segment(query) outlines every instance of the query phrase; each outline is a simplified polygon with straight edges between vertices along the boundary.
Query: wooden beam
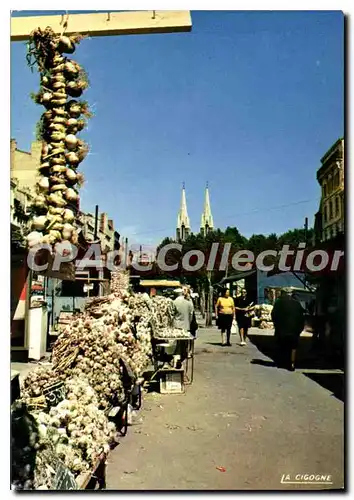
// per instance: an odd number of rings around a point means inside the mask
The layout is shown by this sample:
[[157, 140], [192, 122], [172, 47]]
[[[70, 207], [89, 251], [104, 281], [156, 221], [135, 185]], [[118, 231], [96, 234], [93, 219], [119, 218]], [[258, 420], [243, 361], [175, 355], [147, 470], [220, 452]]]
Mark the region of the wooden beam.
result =
[[191, 16], [189, 11], [130, 11], [126, 12], [114, 12], [82, 14], [57, 15], [45, 16], [11, 17], [11, 41], [23, 41], [28, 39], [31, 32], [38, 27], [44, 29], [49, 25], [55, 33], [61, 34], [64, 30], [65, 23], [67, 22], [67, 26], [65, 30], [66, 35], [78, 34], [87, 35], [91, 37], [98, 36], [108, 36], [138, 34], [166, 33], [179, 32], [187, 32], [191, 31], [192, 25]]

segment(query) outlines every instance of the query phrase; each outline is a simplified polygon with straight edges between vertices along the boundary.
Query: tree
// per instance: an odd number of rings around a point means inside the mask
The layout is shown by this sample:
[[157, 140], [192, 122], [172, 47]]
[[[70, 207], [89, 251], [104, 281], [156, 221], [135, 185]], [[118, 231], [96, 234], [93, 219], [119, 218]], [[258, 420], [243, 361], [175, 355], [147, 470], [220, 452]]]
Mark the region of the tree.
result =
[[[269, 250], [279, 251], [286, 244], [293, 248], [297, 248], [299, 243], [305, 242], [305, 233], [304, 229], [296, 229], [290, 230], [279, 236], [274, 233], [268, 235], [258, 234], [254, 234], [248, 239], [241, 234], [236, 227], [228, 227], [223, 231], [219, 229], [208, 232], [206, 236], [200, 234], [190, 234], [182, 245], [182, 252], [175, 250], [170, 250], [165, 258], [168, 265], [177, 264], [178, 266], [176, 271], [168, 272], [159, 271], [159, 276], [167, 278], [178, 277], [182, 282], [190, 284], [193, 288], [199, 291], [206, 290], [209, 285], [209, 277], [212, 284], [218, 283], [225, 275], [225, 270], [219, 270], [219, 266], [224, 248], [225, 243], [231, 244], [229, 256], [228, 260], [229, 264], [229, 275], [233, 272], [230, 267], [233, 255], [238, 251], [243, 250], [248, 250], [253, 252], [255, 259], [262, 252]], [[204, 256], [204, 264], [200, 269], [191, 271], [183, 269], [182, 262], [184, 256], [191, 251], [200, 251]], [[208, 271], [207, 266], [209, 257], [213, 243], [219, 243], [218, 251], [216, 256], [214, 270]], [[158, 247], [158, 251], [164, 246], [170, 243], [175, 243], [175, 240], [168, 238], [164, 238]], [[269, 256], [264, 260], [264, 264], [269, 265], [277, 262], [277, 257]], [[197, 260], [197, 256], [191, 256], [188, 262], [192, 266], [196, 264]], [[310, 242], [313, 233], [313, 229], [308, 229], [308, 242]]]

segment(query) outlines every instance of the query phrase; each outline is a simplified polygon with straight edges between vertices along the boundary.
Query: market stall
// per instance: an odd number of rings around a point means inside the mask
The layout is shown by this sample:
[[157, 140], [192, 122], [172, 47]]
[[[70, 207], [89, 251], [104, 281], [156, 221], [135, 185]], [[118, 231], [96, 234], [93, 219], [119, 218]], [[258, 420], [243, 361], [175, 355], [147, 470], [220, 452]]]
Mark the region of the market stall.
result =
[[[68, 317], [53, 347], [51, 364], [37, 366], [24, 380], [21, 397], [18, 403], [24, 418], [34, 423], [31, 433], [32, 443], [27, 447], [30, 452], [35, 452], [31, 464], [21, 462], [20, 457], [13, 468], [13, 485], [15, 489], [74, 489], [73, 477], [78, 489], [92, 486], [91, 476], [99, 477], [104, 469], [104, 463], [111, 449], [128, 430], [129, 411], [141, 408], [141, 388], [146, 370], [151, 363], [156, 367], [154, 376], [159, 376], [161, 393], [177, 392], [175, 376], [180, 376], [180, 386], [193, 382], [194, 352], [194, 340], [187, 332], [173, 327], [174, 317], [173, 301], [164, 297], [148, 298], [142, 294], [134, 294], [129, 291], [129, 273], [121, 270], [112, 273], [111, 295], [91, 299], [83, 312]], [[48, 462], [48, 453], [56, 457], [57, 468]], [[23, 479], [22, 468], [31, 470], [30, 478]], [[23, 448], [23, 444], [14, 440], [13, 449]], [[98, 481], [100, 488], [104, 487], [104, 477]]]

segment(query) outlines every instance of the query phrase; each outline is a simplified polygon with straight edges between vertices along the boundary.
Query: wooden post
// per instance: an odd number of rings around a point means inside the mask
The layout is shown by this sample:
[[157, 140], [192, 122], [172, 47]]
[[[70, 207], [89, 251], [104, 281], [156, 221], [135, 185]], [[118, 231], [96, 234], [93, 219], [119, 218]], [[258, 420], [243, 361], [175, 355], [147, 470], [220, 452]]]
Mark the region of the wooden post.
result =
[[212, 324], [212, 317], [213, 297], [213, 289], [211, 285], [211, 271], [208, 271], [208, 292], [206, 308], [206, 326], [211, 326]]
[[65, 31], [65, 35], [69, 36], [78, 33], [92, 37], [97, 36], [109, 36], [137, 34], [169, 33], [178, 32], [187, 32], [191, 31], [192, 25], [191, 16], [189, 11], [129, 11], [125, 12], [115, 12], [80, 14], [56, 15], [43, 16], [11, 17], [11, 41], [24, 41], [28, 39], [31, 32], [38, 27], [44, 30], [49, 25], [55, 33], [60, 34]]

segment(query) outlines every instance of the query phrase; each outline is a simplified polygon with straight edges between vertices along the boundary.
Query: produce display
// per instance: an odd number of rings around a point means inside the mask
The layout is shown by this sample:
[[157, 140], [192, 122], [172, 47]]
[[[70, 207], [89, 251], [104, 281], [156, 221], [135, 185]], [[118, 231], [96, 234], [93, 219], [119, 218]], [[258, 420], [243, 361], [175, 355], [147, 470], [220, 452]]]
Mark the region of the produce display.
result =
[[269, 304], [260, 304], [255, 307], [255, 314], [256, 316], [257, 326], [262, 329], [273, 329], [274, 327], [271, 316], [271, 311], [272, 313], [273, 306]]
[[79, 64], [65, 55], [75, 52], [75, 45], [81, 40], [82, 36], [60, 36], [55, 34], [49, 26], [43, 31], [39, 28], [32, 32], [29, 39], [27, 61], [32, 68], [35, 64], [40, 74], [40, 91], [33, 97], [36, 103], [44, 106], [45, 110], [38, 125], [37, 134], [42, 142], [42, 147], [36, 193], [32, 207], [33, 217], [31, 230], [26, 239], [29, 248], [41, 243], [54, 245], [58, 242], [67, 241], [75, 245], [78, 241], [78, 235], [75, 223], [75, 210], [78, 205], [79, 197], [78, 189], [83, 181], [83, 175], [76, 170], [88, 153], [88, 145], [76, 135], [86, 127], [86, 118], [91, 116], [85, 101], [77, 100], [88, 86], [87, 75]]
[[[165, 298], [150, 299], [143, 295], [128, 293], [129, 277], [125, 271], [112, 272], [111, 295], [94, 298], [88, 302], [83, 313], [75, 314], [53, 346], [52, 363], [48, 365], [40, 365], [28, 374], [23, 383], [22, 398], [16, 411], [23, 416], [15, 421], [16, 435], [13, 435], [13, 460], [12, 481], [14, 489], [52, 489], [56, 470], [48, 464], [48, 456], [55, 456], [76, 476], [91, 469], [100, 454], [108, 452], [110, 448], [118, 439], [115, 425], [109, 422], [107, 412], [112, 406], [123, 404], [127, 387], [124, 381], [122, 359], [134, 378], [140, 376], [146, 368], [152, 355], [152, 323], [157, 329], [154, 335], [181, 336], [182, 330], [173, 328], [174, 302]], [[64, 399], [49, 409], [44, 395], [50, 385], [64, 383]], [[23, 420], [25, 431], [19, 429]]]
[[158, 337], [162, 339], [165, 338], [190, 338], [190, 333], [186, 330], [178, 328], [169, 327], [165, 327], [158, 331]]
[[[65, 383], [67, 393], [66, 398], [55, 407], [51, 408], [49, 413], [41, 412], [34, 416], [38, 426], [39, 439], [36, 445], [38, 449], [43, 451], [54, 446], [55, 452], [59, 459], [75, 474], [87, 471], [92, 467], [98, 456], [102, 453], [108, 453], [112, 444], [117, 441], [117, 432], [114, 424], [109, 422], [104, 412], [98, 409], [98, 399], [96, 393], [85, 379], [73, 378]], [[38, 452], [34, 486], [37, 488], [43, 484], [50, 487], [52, 478], [46, 474], [45, 467], [40, 467], [40, 452]]]
[[154, 313], [154, 322], [158, 330], [168, 327], [173, 327], [176, 310], [172, 299], [167, 298], [160, 296], [156, 296], [152, 298], [152, 305]]

